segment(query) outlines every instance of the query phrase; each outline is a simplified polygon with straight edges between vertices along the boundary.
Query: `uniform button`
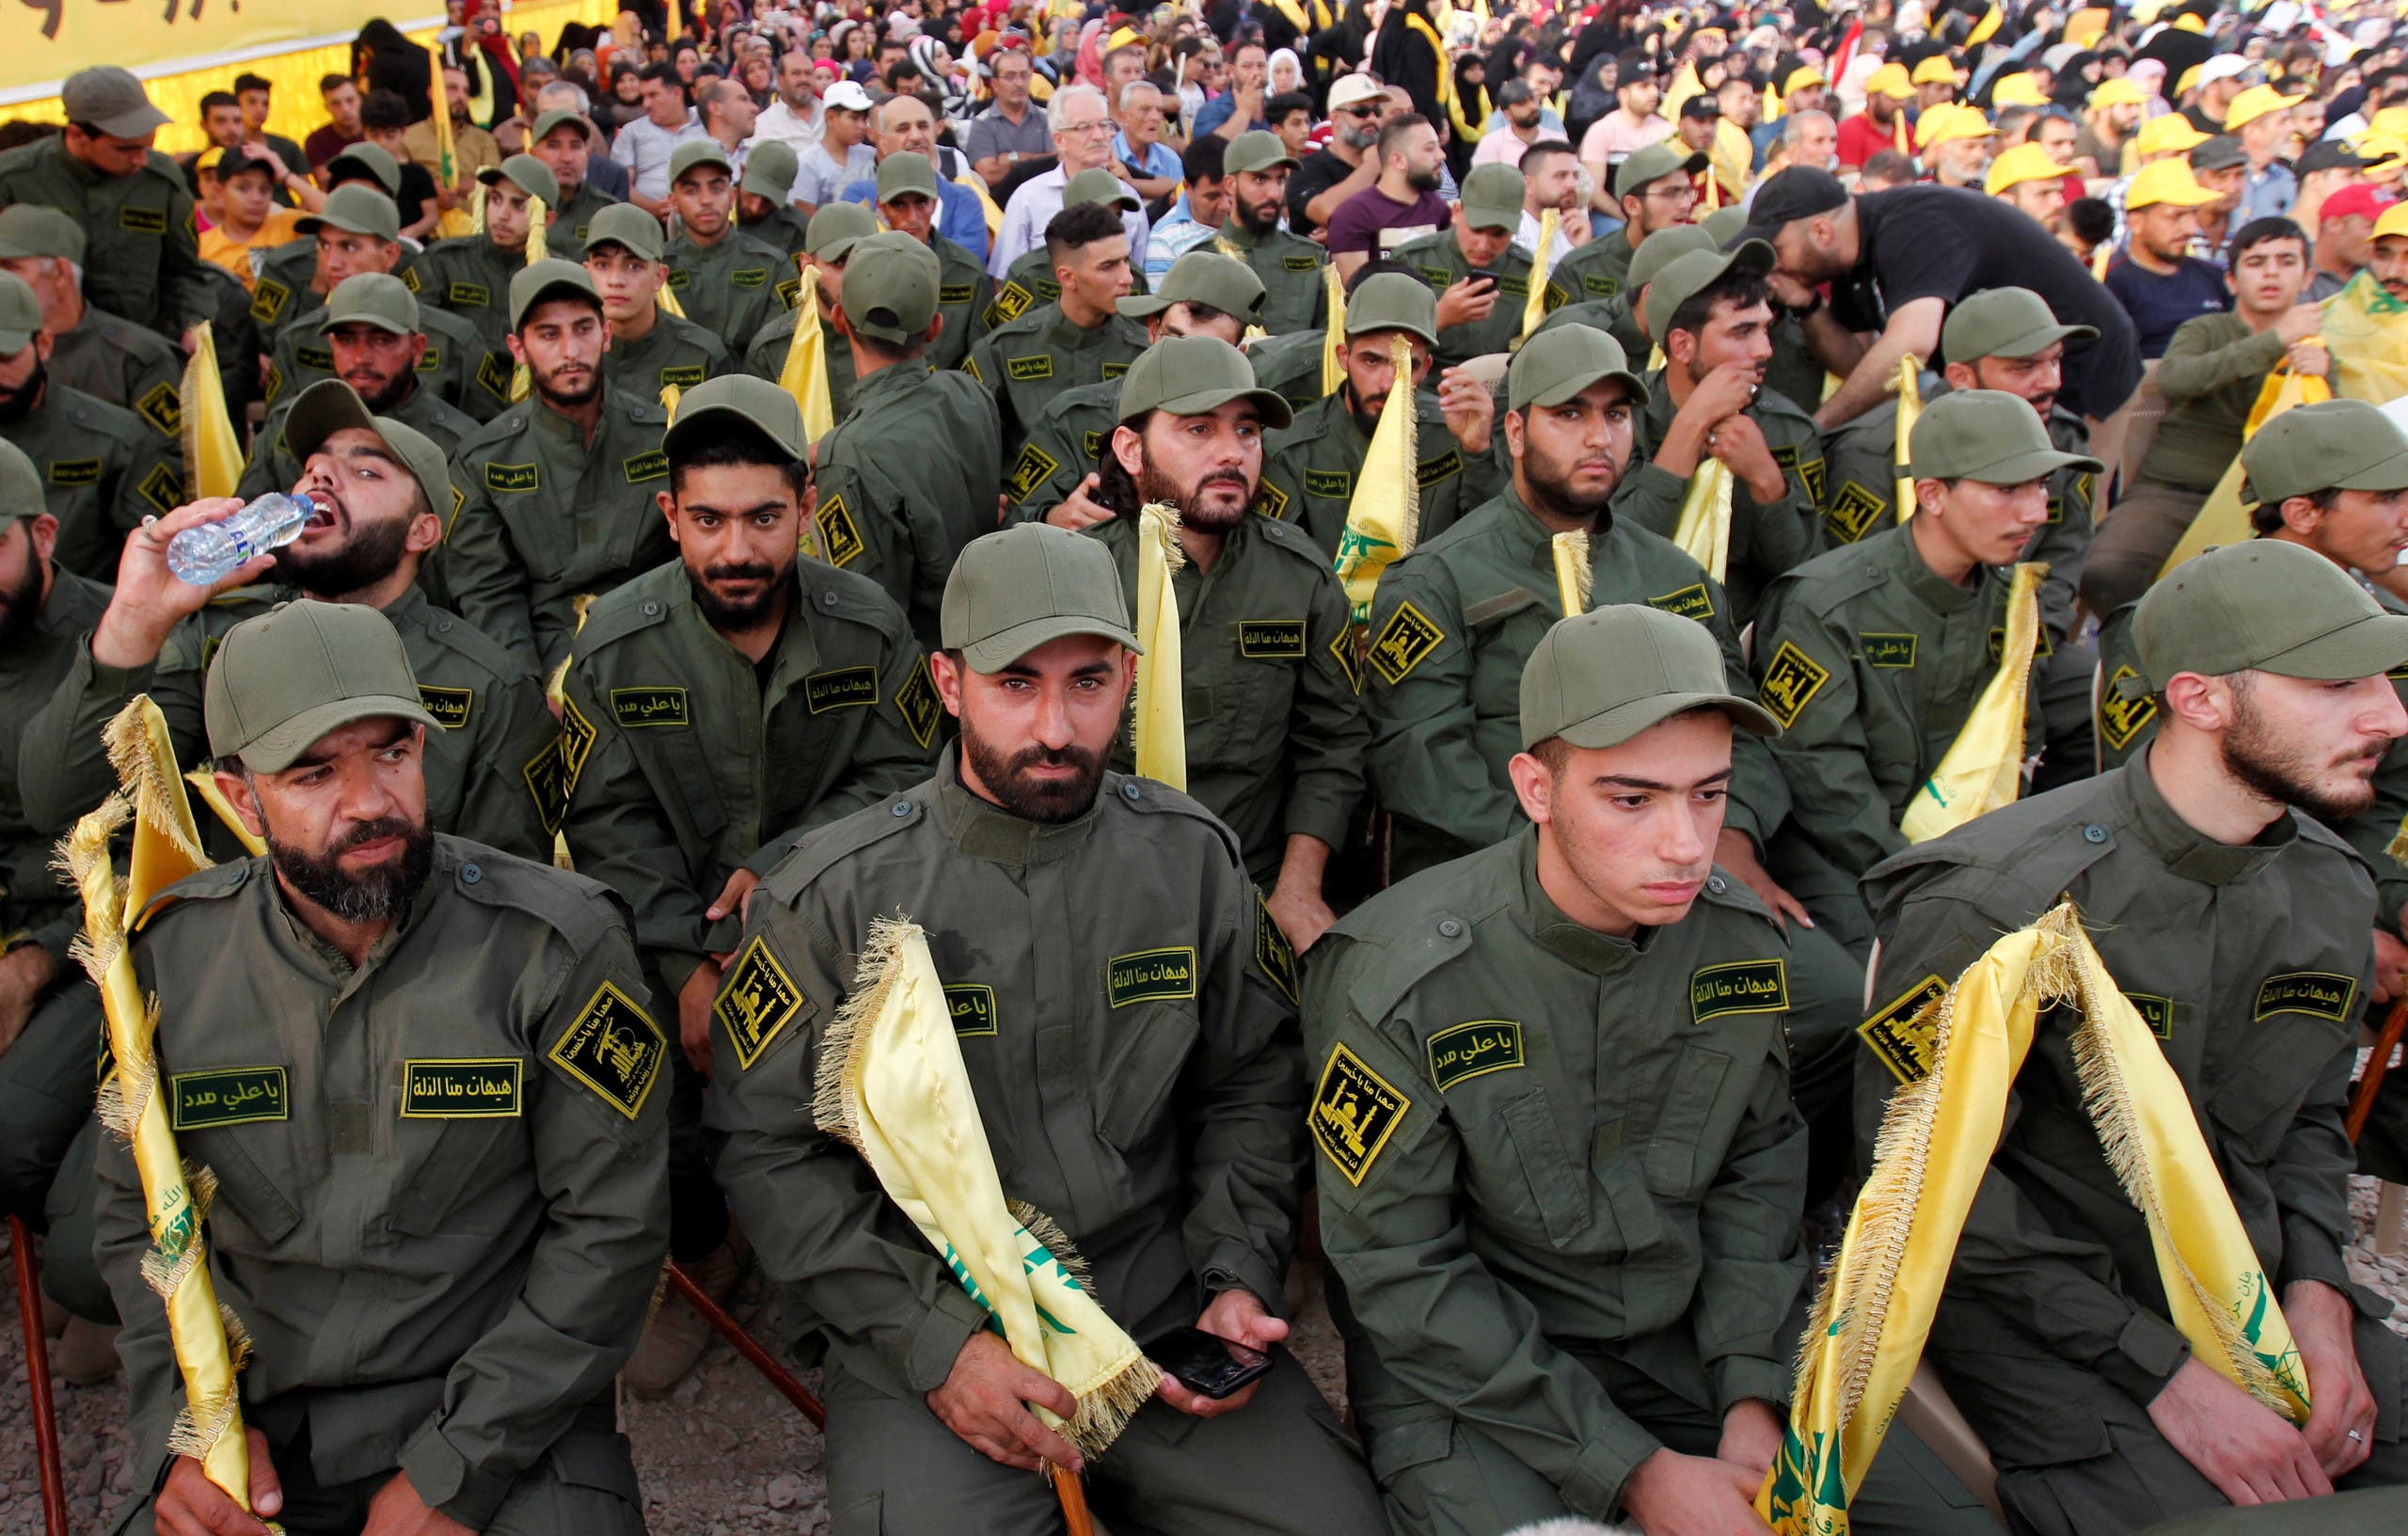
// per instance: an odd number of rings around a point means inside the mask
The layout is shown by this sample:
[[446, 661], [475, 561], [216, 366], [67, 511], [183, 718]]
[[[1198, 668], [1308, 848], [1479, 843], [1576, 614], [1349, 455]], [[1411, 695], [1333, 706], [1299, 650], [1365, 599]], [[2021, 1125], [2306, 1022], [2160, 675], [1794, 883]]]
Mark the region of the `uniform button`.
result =
[[642, 613], [648, 617], [657, 616], [660, 611], [660, 605], [656, 601], [646, 601], [642, 607]]
[[1876, 576], [1879, 574], [1877, 565], [1868, 562], [1863, 568], [1863, 574], [1867, 576]]
[[2101, 844], [2107, 841], [2108, 835], [2104, 829], [2096, 824], [2087, 824], [2083, 829], [2083, 834], [2087, 842], [2094, 844]]
[[1725, 889], [1725, 882], [1720, 876], [1710, 876], [1707, 884], [1708, 890], [1714, 894], [1721, 894]]
[[1458, 920], [1450, 917], [1439, 921], [1438, 931], [1442, 936], [1450, 938], [1459, 937], [1463, 930], [1463, 924]]
[[905, 800], [896, 801], [892, 808], [892, 815], [898, 818], [908, 817], [911, 813], [911, 802]]
[[1133, 781], [1124, 781], [1120, 790], [1125, 800], [1134, 802], [1140, 799], [1140, 788]]
[[481, 866], [473, 862], [461, 865], [458, 877], [463, 884], [473, 885], [480, 883], [483, 878], [483, 872]]
[[839, 601], [838, 594], [832, 589], [822, 593], [820, 599], [820, 606], [824, 609], [832, 610]]
[[446, 632], [452, 627], [452, 620], [446, 619], [438, 622], [436, 627], [436, 632], [439, 633]]

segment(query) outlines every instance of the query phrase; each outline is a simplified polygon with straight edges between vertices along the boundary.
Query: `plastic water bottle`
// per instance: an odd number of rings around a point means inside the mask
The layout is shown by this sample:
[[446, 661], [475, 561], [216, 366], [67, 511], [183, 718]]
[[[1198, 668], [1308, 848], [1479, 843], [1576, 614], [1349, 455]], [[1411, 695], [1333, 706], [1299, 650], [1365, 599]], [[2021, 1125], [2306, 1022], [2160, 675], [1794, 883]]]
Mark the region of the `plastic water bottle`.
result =
[[229, 518], [182, 530], [170, 540], [166, 556], [172, 573], [185, 583], [207, 586], [218, 582], [260, 556], [293, 541], [316, 508], [309, 499], [274, 491], [253, 500]]

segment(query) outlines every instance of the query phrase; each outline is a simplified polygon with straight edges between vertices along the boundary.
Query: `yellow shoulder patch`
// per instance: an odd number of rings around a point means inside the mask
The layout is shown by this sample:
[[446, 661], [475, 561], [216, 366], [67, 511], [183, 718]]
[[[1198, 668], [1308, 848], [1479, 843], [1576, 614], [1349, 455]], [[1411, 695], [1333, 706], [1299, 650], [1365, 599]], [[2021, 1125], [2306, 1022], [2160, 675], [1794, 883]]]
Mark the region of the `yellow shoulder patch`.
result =
[[838, 492], [822, 499], [815, 514], [815, 522], [819, 534], [824, 557], [831, 565], [842, 568], [859, 557], [865, 546], [843, 494]]
[[1902, 1083], [1914, 1083], [1927, 1076], [1933, 1065], [1932, 1051], [1936, 1030], [1936, 1008], [1948, 989], [1941, 976], [1932, 973], [1881, 1008], [1859, 1026], [1859, 1037]]
[[1270, 982], [1292, 1005], [1299, 1001], [1296, 957], [1291, 944], [1268, 911], [1267, 903], [1258, 891], [1255, 950], [1256, 962]]
[[668, 1055], [666, 1037], [642, 1007], [613, 983], [603, 983], [547, 1054], [548, 1059], [631, 1120], [637, 1118]]
[[1381, 1077], [1342, 1042], [1334, 1048], [1318, 1085], [1308, 1116], [1315, 1143], [1350, 1184], [1359, 1187], [1410, 1108], [1412, 1101]]
[[1758, 689], [1759, 700], [1784, 728], [1792, 727], [1808, 703], [1830, 678], [1830, 673], [1786, 640], [1778, 648]]
[[804, 1007], [804, 995], [767, 943], [765, 937], [757, 933], [747, 942], [727, 972], [711, 1011], [728, 1036], [741, 1069], [748, 1069], [781, 1031]]
[[2110, 750], [2121, 752], [2156, 716], [2157, 705], [2153, 695], [2144, 694], [2137, 698], [2127, 698], [2119, 691], [2118, 683], [2137, 675], [2130, 665], [2120, 665], [2106, 680], [2100, 690], [2099, 725], [2101, 737]]
[[1399, 684], [1447, 638], [1444, 631], [1409, 601], [1402, 603], [1371, 642], [1368, 654], [1372, 665], [1390, 685]]
[[914, 669], [911, 677], [895, 695], [895, 705], [906, 726], [919, 746], [925, 749], [931, 746], [943, 716], [943, 705], [933, 682], [928, 662], [924, 657]]

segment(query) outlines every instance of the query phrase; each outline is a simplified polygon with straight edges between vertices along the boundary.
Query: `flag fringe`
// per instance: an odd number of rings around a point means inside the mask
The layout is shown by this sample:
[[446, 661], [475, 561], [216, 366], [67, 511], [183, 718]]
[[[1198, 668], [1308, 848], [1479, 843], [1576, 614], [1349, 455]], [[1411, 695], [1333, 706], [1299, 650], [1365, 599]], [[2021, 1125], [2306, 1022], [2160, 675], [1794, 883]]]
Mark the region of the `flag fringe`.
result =
[[1566, 618], [1588, 611], [1592, 599], [1593, 580], [1592, 562], [1591, 535], [1587, 531], [1576, 530], [1553, 533], [1552, 544], [1560, 597]]
[[1147, 502], [1141, 509], [1141, 517], [1150, 517], [1157, 520], [1159, 536], [1169, 574], [1175, 575], [1185, 567], [1186, 558], [1177, 538], [1183, 527], [1182, 517], [1176, 506], [1166, 502]]
[[185, 816], [178, 814], [182, 782], [160, 763], [159, 746], [150, 730], [151, 712], [130, 707], [120, 711], [103, 731], [103, 742], [111, 768], [116, 772], [138, 819], [167, 839], [176, 851], [196, 866], [206, 867], [210, 863]]
[[816, 1127], [860, 1150], [860, 1074], [869, 1029], [904, 970], [900, 962], [905, 945], [923, 932], [909, 917], [899, 913], [873, 920], [865, 946], [858, 957], [854, 985], [822, 1038], [815, 1085], [813, 1115]]
[[1090, 1264], [1057, 1221], [1024, 1200], [1006, 1199], [1006, 1208], [1012, 1218], [1032, 1239], [1050, 1252], [1057, 1264], [1090, 1298], [1098, 1296], [1093, 1281]]

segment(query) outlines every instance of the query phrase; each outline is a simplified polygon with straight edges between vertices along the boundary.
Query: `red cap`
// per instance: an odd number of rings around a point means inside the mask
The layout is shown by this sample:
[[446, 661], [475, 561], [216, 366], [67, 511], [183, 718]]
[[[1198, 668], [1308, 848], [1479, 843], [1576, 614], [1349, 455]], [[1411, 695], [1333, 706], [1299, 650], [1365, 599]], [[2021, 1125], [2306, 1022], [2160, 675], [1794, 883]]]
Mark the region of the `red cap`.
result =
[[2320, 223], [2353, 215], [2362, 215], [2373, 220], [2391, 206], [2394, 201], [2370, 184], [2356, 184], [2340, 189], [2326, 198], [2320, 211]]

